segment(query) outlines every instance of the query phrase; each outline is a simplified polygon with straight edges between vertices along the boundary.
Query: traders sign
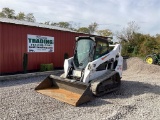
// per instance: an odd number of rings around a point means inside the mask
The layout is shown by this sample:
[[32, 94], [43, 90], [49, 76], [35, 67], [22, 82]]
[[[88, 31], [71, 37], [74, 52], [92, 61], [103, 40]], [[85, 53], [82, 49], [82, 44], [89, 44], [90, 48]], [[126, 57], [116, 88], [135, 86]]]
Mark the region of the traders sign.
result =
[[28, 52], [54, 52], [54, 37], [46, 36], [32, 35], [28, 34], [27, 37], [28, 46], [27, 46], [28, 48]]

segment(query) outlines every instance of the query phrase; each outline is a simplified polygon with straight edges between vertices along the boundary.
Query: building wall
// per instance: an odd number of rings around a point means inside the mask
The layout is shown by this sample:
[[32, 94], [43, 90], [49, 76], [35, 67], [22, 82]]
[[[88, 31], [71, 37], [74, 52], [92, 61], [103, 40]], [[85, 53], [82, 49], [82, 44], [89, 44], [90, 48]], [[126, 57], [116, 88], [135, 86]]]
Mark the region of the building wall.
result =
[[75, 36], [79, 36], [84, 34], [69, 32], [56, 30], [44, 28], [29, 26], [12, 24], [8, 23], [0, 23], [0, 46], [1, 44], [0, 51], [0, 74], [5, 73], [10, 73], [23, 71], [23, 54], [27, 52], [27, 34], [37, 35], [48, 36], [54, 37], [54, 52], [46, 53], [39, 53], [29, 52], [28, 55], [28, 70], [37, 70], [40, 68], [40, 64], [45, 63], [53, 63], [55, 68], [56, 67], [63, 67], [64, 57], [64, 53], [66, 52], [70, 55], [68, 56], [73, 56], [73, 48], [75, 41]]
[[[1, 40], [2, 36], [1, 33], [2, 29], [1, 24], [0, 22], [0, 71], [3, 71], [2, 70], [2, 59], [1, 61], [2, 55], [2, 45]], [[1, 73], [2, 72], [0, 72], [0, 73]]]

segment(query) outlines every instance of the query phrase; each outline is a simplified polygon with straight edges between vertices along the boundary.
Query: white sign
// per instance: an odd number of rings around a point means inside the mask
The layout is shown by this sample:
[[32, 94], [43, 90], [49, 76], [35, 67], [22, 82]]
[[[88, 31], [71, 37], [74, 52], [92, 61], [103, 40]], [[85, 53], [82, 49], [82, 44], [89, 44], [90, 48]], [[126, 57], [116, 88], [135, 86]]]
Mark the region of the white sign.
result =
[[54, 52], [54, 37], [47, 36], [33, 35], [28, 34], [27, 36], [27, 40], [28, 46], [27, 45], [28, 51], [29, 52]]

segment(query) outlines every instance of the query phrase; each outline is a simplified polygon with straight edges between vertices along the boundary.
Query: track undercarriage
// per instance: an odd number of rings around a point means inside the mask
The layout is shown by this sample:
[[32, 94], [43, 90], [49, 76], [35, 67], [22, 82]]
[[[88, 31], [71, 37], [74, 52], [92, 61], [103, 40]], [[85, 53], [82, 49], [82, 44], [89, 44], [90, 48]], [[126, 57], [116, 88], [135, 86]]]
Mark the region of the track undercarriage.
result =
[[95, 96], [101, 96], [105, 94], [116, 90], [119, 89], [121, 82], [121, 78], [120, 78], [118, 73], [114, 71], [112, 71], [108, 72], [108, 73], [101, 76], [91, 82], [91, 87], [92, 91]]

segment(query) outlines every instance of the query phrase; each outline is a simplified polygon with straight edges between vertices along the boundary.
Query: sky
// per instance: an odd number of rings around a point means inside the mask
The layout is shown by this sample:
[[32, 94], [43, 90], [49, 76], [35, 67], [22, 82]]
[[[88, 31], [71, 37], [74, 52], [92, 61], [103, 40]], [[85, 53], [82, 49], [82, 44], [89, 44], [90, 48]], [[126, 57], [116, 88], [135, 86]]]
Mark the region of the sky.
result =
[[160, 34], [160, 0], [0, 0], [0, 10], [5, 7], [9, 7], [11, 9], [15, 10], [15, 13], [24, 12], [25, 14], [29, 13], [33, 13], [36, 19], [36, 22], [43, 22], [47, 21], [56, 22], [62, 22], [62, 21], [71, 23], [77, 27], [86, 27], [90, 24], [95, 22], [99, 24], [97, 29], [109, 29], [114, 33], [121, 30], [125, 27], [126, 27], [128, 22], [135, 21], [136, 23], [140, 28], [138, 32], [140, 32], [144, 34], [148, 34], [155, 35], [158, 33]]

